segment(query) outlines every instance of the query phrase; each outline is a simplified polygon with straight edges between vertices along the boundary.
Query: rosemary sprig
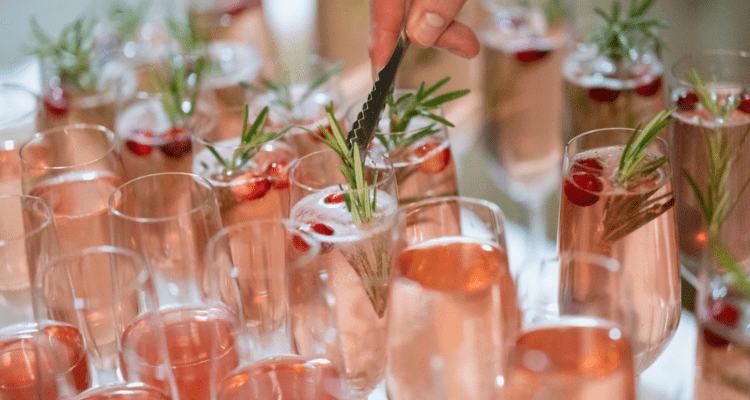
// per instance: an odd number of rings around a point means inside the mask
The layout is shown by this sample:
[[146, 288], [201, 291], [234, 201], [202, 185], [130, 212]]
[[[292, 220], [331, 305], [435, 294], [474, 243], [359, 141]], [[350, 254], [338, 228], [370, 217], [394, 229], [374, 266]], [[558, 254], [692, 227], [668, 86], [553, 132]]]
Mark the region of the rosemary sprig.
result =
[[186, 53], [194, 54], [198, 51], [203, 51], [207, 48], [210, 41], [209, 34], [200, 27], [196, 18], [195, 13], [189, 12], [186, 20], [182, 22], [173, 17], [167, 17], [166, 23], [172, 37], [178, 42]]
[[443, 104], [461, 97], [469, 93], [470, 89], [459, 90], [442, 94], [433, 98], [429, 97], [450, 80], [450, 77], [446, 77], [428, 88], [425, 88], [425, 84], [423, 81], [416, 93], [407, 93], [395, 99], [391, 92], [386, 99], [386, 104], [389, 110], [390, 128], [390, 132], [405, 132], [412, 118], [418, 116], [428, 118], [449, 127], [454, 127], [454, 124], [442, 117], [431, 112], [437, 110]]
[[118, 0], [111, 3], [107, 13], [108, 18], [116, 28], [120, 39], [125, 42], [137, 39], [137, 30], [142, 26], [147, 11], [151, 4], [151, 0], [141, 0], [135, 5], [131, 5], [126, 1], [122, 0]]
[[247, 104], [244, 109], [242, 130], [240, 138], [240, 143], [233, 153], [232, 158], [228, 160], [221, 156], [217, 150], [211, 145], [206, 146], [208, 150], [212, 153], [223, 167], [223, 174], [230, 175], [235, 171], [241, 169], [257, 152], [263, 144], [277, 138], [287, 131], [290, 127], [280, 132], [265, 131], [267, 123], [269, 110], [268, 106], [264, 107], [250, 126], [248, 126], [249, 108]]
[[62, 85], [67, 85], [86, 92], [95, 90], [97, 82], [97, 73], [93, 65], [93, 56], [95, 41], [92, 33], [97, 20], [93, 18], [87, 21], [82, 16], [63, 28], [59, 37], [55, 40], [44, 31], [33, 16], [30, 21], [31, 31], [37, 43], [29, 53], [38, 55], [40, 59], [50, 59], [57, 71]]
[[643, 151], [659, 133], [663, 129], [668, 126], [674, 121], [671, 117], [672, 111], [663, 110], [648, 123], [645, 127], [636, 129], [630, 138], [622, 154], [617, 177], [620, 184], [624, 184], [631, 181], [636, 178], [649, 175], [655, 171], [668, 160], [668, 156], [663, 156], [653, 161], [647, 162], [648, 156]]
[[605, 25], [594, 30], [591, 34], [588, 41], [597, 45], [599, 53], [616, 62], [631, 58], [631, 52], [649, 41], [659, 55], [664, 42], [657, 35], [657, 29], [663, 29], [667, 27], [666, 21], [661, 18], [647, 18], [645, 14], [656, 0], [644, 0], [640, 3], [636, 0], [631, 0], [628, 13], [622, 19], [621, 15], [621, 6], [619, 1], [613, 1], [611, 13], [608, 14], [600, 8], [595, 8], [595, 12], [604, 19]]
[[[348, 189], [344, 194], [344, 198], [347, 208], [352, 215], [353, 224], [357, 225], [368, 222], [373, 217], [373, 213], [376, 209], [377, 197], [377, 188], [373, 187], [371, 199], [370, 188], [364, 176], [365, 161], [361, 158], [359, 146], [346, 140], [342, 130], [334, 114], [333, 105], [329, 104], [325, 108], [331, 131], [322, 126], [318, 127], [325, 137], [322, 141], [338, 154], [343, 164], [338, 166], [339, 171], [344, 175], [348, 185]], [[373, 179], [373, 185], [377, 182], [377, 172]]]
[[718, 119], [724, 120], [739, 106], [739, 98], [735, 96], [727, 96], [720, 106], [718, 99], [709, 92], [705, 85], [699, 72], [694, 67], [688, 76], [688, 80], [694, 87], [696, 95], [704, 109], [708, 111], [713, 116]]
[[174, 60], [169, 64], [166, 79], [156, 72], [152, 73], [152, 80], [157, 92], [161, 93], [161, 100], [164, 108], [173, 127], [178, 127], [184, 125], [192, 117], [196, 110], [196, 104], [200, 89], [202, 78], [206, 68], [206, 60], [200, 56], [193, 65], [192, 72], [188, 73], [183, 60]]

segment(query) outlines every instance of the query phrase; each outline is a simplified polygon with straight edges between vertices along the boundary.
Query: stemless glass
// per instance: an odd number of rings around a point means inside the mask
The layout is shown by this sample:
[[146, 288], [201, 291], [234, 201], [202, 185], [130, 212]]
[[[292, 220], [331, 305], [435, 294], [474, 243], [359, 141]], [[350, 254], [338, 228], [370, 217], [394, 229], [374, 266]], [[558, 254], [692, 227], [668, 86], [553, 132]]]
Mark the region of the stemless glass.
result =
[[48, 202], [53, 209], [56, 227], [62, 251], [67, 252], [83, 248], [111, 244], [107, 200], [112, 191], [122, 184], [124, 177], [114, 133], [104, 127], [92, 125], [71, 125], [42, 132], [24, 144], [20, 150], [22, 169], [22, 185], [24, 193], [42, 198]]
[[336, 300], [335, 314], [341, 342], [345, 375], [352, 385], [357, 398], [365, 398], [383, 378], [386, 364], [386, 325], [387, 295], [393, 250], [393, 243], [398, 214], [397, 189], [392, 166], [386, 158], [376, 153], [366, 152], [364, 174], [365, 181], [372, 183], [369, 190], [377, 190], [376, 209], [370, 222], [354, 225], [339, 184], [346, 190], [346, 181], [337, 167], [342, 162], [335, 152], [329, 150], [311, 154], [295, 161], [290, 168], [291, 204], [290, 219], [312, 235], [317, 240], [323, 242], [318, 261], [325, 267], [331, 283], [330, 292]]
[[[93, 388], [78, 395], [75, 399], [99, 399], [110, 398], [168, 400], [174, 391], [174, 382], [170, 375], [166, 378], [171, 384], [172, 390], [165, 391], [143, 383], [161, 361], [167, 358], [165, 337], [159, 318], [153, 281], [143, 258], [131, 251], [108, 246], [89, 248], [67, 254], [41, 266], [34, 283], [39, 318], [66, 323], [83, 333]], [[146, 348], [137, 347], [142, 344], [122, 339], [128, 337], [128, 331], [147, 323], [160, 329]], [[151, 367], [139, 362], [138, 356], [146, 351], [154, 362]], [[171, 375], [167, 369], [159, 373]]]
[[[676, 122], [672, 125], [671, 137], [672, 155], [675, 165], [675, 171], [681, 171], [675, 178], [675, 195], [679, 233], [680, 259], [686, 279], [695, 286], [698, 267], [707, 253], [708, 243], [707, 225], [703, 216], [699, 202], [686, 175], [690, 177], [697, 187], [703, 189], [711, 182], [710, 163], [715, 162], [710, 154], [720, 150], [718, 146], [725, 146], [732, 160], [727, 166], [726, 176], [732, 179], [725, 179], [733, 216], [723, 223], [719, 232], [719, 238], [736, 257], [745, 272], [750, 272], [750, 249], [745, 234], [750, 223], [750, 213], [740, 211], [750, 207], [750, 190], [746, 190], [750, 177], [750, 147], [747, 137], [750, 132], [750, 53], [734, 51], [715, 50], [701, 52], [683, 57], [672, 66], [669, 93], [670, 106], [675, 108]], [[712, 114], [699, 100], [690, 77], [695, 71], [699, 74], [711, 99], [717, 103], [720, 109], [732, 104], [731, 112], [724, 116]]]
[[[669, 161], [649, 175], [622, 185], [617, 182], [617, 170], [624, 147], [633, 133], [633, 129], [613, 128], [592, 131], [575, 137], [567, 145], [564, 164], [564, 182], [561, 197], [558, 244], [560, 253], [591, 253], [613, 258], [620, 263], [623, 275], [639, 285], [632, 293], [639, 330], [632, 335], [636, 370], [640, 373], [654, 361], [672, 337], [679, 321], [681, 304], [678, 254], [674, 202], [672, 192], [672, 174]], [[579, 263], [574, 259], [562, 261], [561, 272], [576, 278], [561, 282], [561, 290], [569, 301], [560, 305], [570, 308], [580, 307], [577, 297], [581, 294], [607, 292], [607, 287], [594, 278], [587, 263]], [[658, 137], [643, 151], [649, 160], [668, 155], [667, 143]]]
[[327, 295], [327, 276], [315, 261], [321, 245], [285, 219], [267, 219], [246, 222], [227, 228], [210, 239], [206, 253], [212, 297], [230, 305], [241, 321], [233, 332], [238, 341], [242, 357], [239, 368], [222, 376], [219, 369], [213, 369], [212, 385], [216, 385], [215, 400], [264, 399], [268, 398], [292, 400], [348, 399], [347, 387], [339, 371], [340, 355], [333, 308]]
[[[209, 182], [195, 175], [182, 173], [164, 173], [144, 176], [129, 182], [117, 189], [110, 198], [110, 208], [113, 220], [113, 238], [116, 244], [141, 254], [150, 266], [156, 284], [160, 315], [167, 340], [170, 366], [181, 399], [210, 400], [210, 380], [211, 358], [216, 357], [217, 367], [229, 372], [237, 366], [239, 358], [235, 340], [231, 333], [237, 317], [227, 305], [212, 301], [206, 297], [205, 249], [209, 238], [222, 228], [214, 192]], [[137, 348], [146, 350], [139, 354], [142, 363], [153, 365], [152, 352], [149, 347], [158, 331], [149, 324], [138, 324], [128, 331], [123, 340], [134, 340]], [[164, 390], [169, 386], [156, 367], [145, 381]]]
[[633, 305], [629, 300], [631, 285], [616, 260], [595, 254], [569, 253], [560, 255], [565, 262], [586, 263], [590, 273], [609, 289], [604, 293], [584, 293], [577, 297], [590, 307], [586, 310], [579, 309], [572, 313], [562, 312], [568, 301], [564, 292], [558, 293], [560, 280], [576, 279], [574, 275], [560, 270], [560, 259], [544, 259], [521, 272], [518, 282], [521, 302], [525, 318], [523, 330], [515, 340], [508, 361], [504, 385], [498, 388], [502, 394], [501, 398], [515, 400], [546, 398], [553, 399], [599, 399], [634, 400], [636, 396], [634, 364], [629, 336], [633, 330]]
[[0, 84], [0, 195], [22, 195], [21, 180], [21, 166], [19, 152], [20, 146], [36, 132], [36, 117], [39, 107], [39, 98], [29, 90], [21, 86], [10, 84]]
[[70, 325], [48, 321], [43, 324], [37, 324], [35, 317], [31, 282], [36, 274], [37, 267], [58, 254], [58, 245], [54, 227], [52, 210], [44, 200], [35, 197], [17, 196], [0, 196], [0, 360], [0, 398], [25, 400], [44, 399], [55, 399], [61, 385], [76, 393], [88, 389], [89, 383], [83, 337], [77, 329]]
[[399, 251], [394, 261], [394, 276], [391, 283], [389, 303], [393, 304], [389, 312], [387, 388], [389, 399], [399, 400], [428, 398], [473, 399], [493, 399], [496, 381], [503, 378], [504, 361], [516, 335], [520, 329], [521, 317], [517, 302], [516, 289], [509, 271], [503, 214], [495, 204], [486, 201], [462, 197], [441, 197], [409, 204], [402, 209], [405, 230]]

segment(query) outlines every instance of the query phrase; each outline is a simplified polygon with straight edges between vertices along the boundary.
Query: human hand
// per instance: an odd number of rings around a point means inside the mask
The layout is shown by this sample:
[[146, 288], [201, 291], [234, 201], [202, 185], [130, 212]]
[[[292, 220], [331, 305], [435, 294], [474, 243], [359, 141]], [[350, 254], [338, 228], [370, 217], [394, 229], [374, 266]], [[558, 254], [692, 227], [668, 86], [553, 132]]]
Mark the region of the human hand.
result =
[[467, 26], [453, 19], [467, 0], [371, 0], [370, 12], [371, 16], [371, 31], [369, 51], [374, 70], [378, 71], [386, 64], [398, 39], [403, 22], [406, 21], [406, 33], [412, 44], [421, 47], [434, 47], [443, 48], [458, 56], [465, 58], [473, 58], [479, 53], [479, 42], [474, 32]]

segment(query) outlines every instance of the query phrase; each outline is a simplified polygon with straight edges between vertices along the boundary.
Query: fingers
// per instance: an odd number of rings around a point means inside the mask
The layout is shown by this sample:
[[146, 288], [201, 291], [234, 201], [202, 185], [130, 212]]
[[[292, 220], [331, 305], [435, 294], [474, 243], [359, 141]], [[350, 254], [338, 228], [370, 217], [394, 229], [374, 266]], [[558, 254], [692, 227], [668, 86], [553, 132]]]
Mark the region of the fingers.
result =
[[370, 10], [371, 16], [371, 33], [369, 47], [369, 53], [374, 69], [379, 70], [386, 64], [398, 39], [403, 21], [405, 17], [406, 3], [407, 0], [371, 0]]
[[446, 31], [464, 4], [466, 0], [414, 0], [407, 17], [406, 28], [406, 32], [412, 43], [422, 47], [430, 47], [435, 45], [438, 40]]
[[453, 21], [438, 39], [435, 44], [435, 47], [444, 48], [456, 55], [463, 58], [472, 58], [478, 55], [480, 49], [480, 45], [476, 35], [469, 27], [457, 21]]

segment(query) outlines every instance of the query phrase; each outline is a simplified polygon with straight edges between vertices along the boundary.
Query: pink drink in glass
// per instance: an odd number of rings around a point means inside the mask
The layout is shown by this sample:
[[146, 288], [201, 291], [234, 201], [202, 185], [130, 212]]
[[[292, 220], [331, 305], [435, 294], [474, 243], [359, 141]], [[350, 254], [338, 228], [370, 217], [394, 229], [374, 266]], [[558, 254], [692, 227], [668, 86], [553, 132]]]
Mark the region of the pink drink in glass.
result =
[[170, 397], [160, 390], [141, 383], [126, 384], [106, 386], [88, 391], [86, 393], [76, 397], [72, 400], [170, 400]]

